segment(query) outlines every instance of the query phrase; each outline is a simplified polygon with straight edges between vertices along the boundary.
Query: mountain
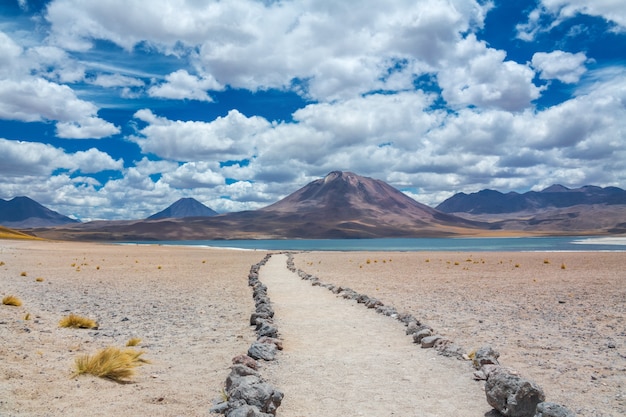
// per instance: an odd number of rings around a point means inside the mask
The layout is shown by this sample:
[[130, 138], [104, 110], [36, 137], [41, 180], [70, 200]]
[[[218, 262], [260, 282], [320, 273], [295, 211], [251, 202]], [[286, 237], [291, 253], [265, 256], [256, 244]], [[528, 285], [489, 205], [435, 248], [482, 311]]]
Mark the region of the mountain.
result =
[[208, 217], [171, 218], [155, 220], [93, 222], [74, 226], [50, 229], [36, 229], [32, 231], [39, 236], [58, 239], [106, 240], [185, 240], [210, 239], [351, 238], [410, 237], [440, 237], [479, 233], [491, 227], [487, 223], [469, 220], [441, 212], [417, 202], [384, 182], [346, 172], [334, 171], [323, 178], [312, 182], [276, 203], [259, 210], [224, 214]]
[[584, 205], [626, 205], [626, 191], [616, 187], [609, 187], [603, 188], [595, 186], [586, 186], [575, 189], [570, 189], [561, 185], [553, 185], [539, 192], [531, 191], [521, 194], [515, 192], [503, 193], [492, 190], [483, 190], [473, 194], [458, 193], [443, 202], [436, 207], [437, 210], [448, 213], [468, 213], [476, 215], [485, 214], [497, 214], [523, 212], [534, 212], [549, 209], [556, 209]]
[[165, 209], [146, 218], [150, 220], [169, 218], [203, 217], [214, 216], [218, 214], [217, 212], [206, 206], [193, 198], [182, 198], [177, 201]]
[[35, 201], [27, 197], [22, 196], [7, 200], [0, 199], [0, 224], [7, 227], [14, 228], [21, 228], [44, 227], [68, 224], [71, 223], [77, 223], [78, 221], [58, 213], [47, 208]]

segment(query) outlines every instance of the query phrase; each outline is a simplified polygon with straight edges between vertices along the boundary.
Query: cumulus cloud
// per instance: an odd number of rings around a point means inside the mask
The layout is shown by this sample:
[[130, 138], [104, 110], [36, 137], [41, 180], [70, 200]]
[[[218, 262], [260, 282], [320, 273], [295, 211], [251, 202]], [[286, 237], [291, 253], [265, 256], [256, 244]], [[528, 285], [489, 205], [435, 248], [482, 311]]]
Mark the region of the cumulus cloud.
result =
[[[51, 41], [68, 48], [83, 50], [89, 48], [93, 39], [106, 39], [131, 51], [139, 42], [146, 42], [171, 53], [182, 47], [196, 57], [200, 74], [196, 77], [182, 70], [171, 73], [165, 83], [150, 88], [150, 94], [156, 97], [210, 101], [207, 90], [218, 89], [225, 85], [254, 91], [271, 88], [286, 89], [292, 88], [313, 100], [330, 101], [349, 98], [373, 91], [391, 89], [400, 90], [413, 88], [413, 78], [425, 72], [435, 72], [445, 69], [450, 62], [448, 54], [467, 32], [482, 26], [492, 3], [462, 0], [413, 2], [405, 0], [389, 2], [364, 1], [357, 7], [331, 1], [307, 2], [303, 1], [267, 3], [249, 0], [209, 3], [159, 0], [149, 3], [109, 0], [105, 2], [83, 2], [76, 0], [55, 0], [48, 8], [46, 16], [52, 27]], [[475, 97], [479, 100], [475, 105], [504, 103], [511, 106], [509, 96], [498, 99], [488, 92], [465, 95], [463, 102]], [[510, 76], [516, 69], [501, 59], [491, 63], [504, 66], [503, 73], [520, 89], [514, 94], [522, 94], [528, 86], [519, 87], [519, 83], [526, 80], [525, 76]], [[406, 62], [401, 69], [397, 69], [397, 62]], [[490, 89], [486, 82], [479, 89]]]
[[223, 88], [212, 76], [200, 77], [189, 74], [186, 70], [179, 70], [166, 76], [166, 82], [159, 85], [153, 86], [148, 90], [148, 94], [153, 97], [172, 99], [185, 99], [212, 102], [212, 98], [208, 95], [207, 90], [222, 90]]
[[588, 59], [584, 53], [578, 53], [574, 54], [562, 51], [554, 51], [549, 53], [539, 52], [534, 54], [532, 58], [532, 66], [540, 72], [540, 78], [548, 80], [552, 79], [556, 79], [564, 83], [577, 83], [582, 75], [586, 72], [585, 63]]
[[473, 34], [457, 43], [454, 55], [449, 58], [449, 63], [438, 73], [438, 81], [443, 90], [442, 95], [449, 104], [454, 107], [476, 106], [488, 108], [496, 108], [511, 111], [518, 111], [530, 106], [531, 101], [539, 97], [541, 89], [533, 84], [534, 71], [528, 66], [505, 60], [505, 52], [486, 47], [485, 43], [477, 40]]
[[100, 138], [119, 133], [120, 129], [111, 123], [97, 117], [97, 107], [92, 103], [79, 99], [68, 86], [58, 84], [39, 78], [31, 78], [18, 81], [8, 79], [0, 80], [0, 119], [19, 120], [27, 122], [42, 121], [58, 121], [56, 134], [60, 137], [73, 139], [94, 138]]
[[255, 116], [248, 118], [236, 110], [231, 110], [226, 116], [217, 118], [211, 122], [187, 121], [174, 121], [154, 115], [150, 110], [144, 109], [135, 113], [134, 117], [149, 124], [139, 131], [140, 136], [135, 136], [130, 139], [137, 143], [145, 153], [152, 153], [162, 158], [179, 161], [200, 161], [205, 159], [216, 160], [239, 160], [249, 157], [254, 148], [254, 144], [256, 135], [268, 129], [271, 123], [261, 117]]
[[610, 22], [614, 25], [613, 30], [620, 32], [626, 31], [626, 10], [622, 2], [613, 0], [596, 0], [592, 2], [585, 0], [540, 0], [536, 9], [532, 10], [529, 14], [527, 23], [517, 25], [518, 38], [528, 41], [532, 41], [538, 33], [548, 31], [559, 25], [564, 21], [574, 17], [578, 14], [600, 17]]
[[65, 169], [72, 172], [80, 171], [86, 174], [99, 172], [105, 170], [121, 170], [123, 166], [123, 160], [115, 160], [108, 154], [94, 148], [69, 154], [63, 150], [49, 145], [36, 142], [14, 141], [0, 138], [0, 153], [3, 157], [3, 162], [0, 166], [0, 173], [5, 177], [38, 176], [49, 175], [59, 169]]

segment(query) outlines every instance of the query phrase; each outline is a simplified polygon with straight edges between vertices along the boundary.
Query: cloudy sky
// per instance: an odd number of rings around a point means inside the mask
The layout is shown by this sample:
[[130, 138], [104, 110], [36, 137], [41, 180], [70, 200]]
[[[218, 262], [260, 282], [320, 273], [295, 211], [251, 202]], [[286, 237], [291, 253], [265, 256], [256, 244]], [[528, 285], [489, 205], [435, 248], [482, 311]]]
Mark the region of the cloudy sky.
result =
[[626, 188], [626, 7], [617, 0], [345, 0], [97, 0], [4, 0], [0, 6], [0, 199], [26, 195], [55, 210], [82, 220], [142, 218], [161, 210], [181, 197], [193, 197], [221, 213], [264, 207], [336, 169], [384, 180], [422, 203], [434, 206], [457, 192], [473, 192], [486, 188], [508, 191], [540, 190], [556, 182], [572, 188], [588, 184]]

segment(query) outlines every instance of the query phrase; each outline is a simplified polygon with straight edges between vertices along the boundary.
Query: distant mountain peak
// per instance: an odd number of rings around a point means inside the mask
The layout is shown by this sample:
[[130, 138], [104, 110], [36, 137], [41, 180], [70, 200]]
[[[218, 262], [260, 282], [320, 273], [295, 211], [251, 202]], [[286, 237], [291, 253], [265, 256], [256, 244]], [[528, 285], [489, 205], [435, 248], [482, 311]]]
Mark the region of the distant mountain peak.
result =
[[562, 185], [558, 184], [554, 184], [540, 191], [543, 193], [550, 192], [566, 192], [570, 191], [570, 189]]
[[8, 201], [0, 199], [0, 224], [13, 228], [45, 227], [72, 223], [77, 223], [78, 221], [47, 208], [31, 198], [24, 196], [18, 196]]
[[188, 198], [181, 198], [165, 209], [146, 218], [152, 220], [158, 219], [169, 218], [204, 217], [216, 216], [218, 213], [195, 199], [187, 197]]

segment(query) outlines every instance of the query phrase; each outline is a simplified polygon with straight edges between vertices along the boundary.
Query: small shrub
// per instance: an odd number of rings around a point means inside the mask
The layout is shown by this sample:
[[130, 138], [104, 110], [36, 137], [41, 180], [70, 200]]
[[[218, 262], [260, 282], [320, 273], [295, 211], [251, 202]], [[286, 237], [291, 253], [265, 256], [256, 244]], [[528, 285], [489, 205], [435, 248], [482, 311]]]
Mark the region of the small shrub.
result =
[[20, 276], [25, 277], [27, 276], [27, 272], [26, 271], [22, 271], [20, 274]]
[[109, 347], [99, 351], [93, 355], [83, 355], [76, 358], [74, 376], [85, 374], [90, 374], [95, 376], [112, 380], [119, 383], [128, 382], [135, 373], [135, 368], [150, 361], [141, 358], [144, 352], [127, 349], [121, 350], [115, 347]]
[[550, 264], [549, 258], [548, 260], [547, 258], [543, 260], [543, 263], [546, 264]]
[[141, 339], [139, 338], [132, 338], [128, 340], [126, 344], [127, 347], [133, 347], [138, 345], [141, 343]]
[[0, 266], [4, 266], [5, 264], [5, 262], [4, 261], [0, 261]]
[[515, 264], [515, 268], [519, 268], [520, 266], [520, 264]]
[[76, 315], [72, 314], [65, 317], [60, 320], [59, 325], [60, 327], [69, 328], [80, 328], [93, 329], [98, 327], [98, 324], [94, 320]]
[[27, 321], [31, 319], [31, 317], [30, 313], [26, 313], [25, 317], [24, 315], [24, 320]]
[[37, 282], [43, 282], [44, 280], [44, 278], [40, 277], [38, 277], [34, 280]]
[[566, 269], [566, 266], [563, 262], [561, 265], [561, 269], [564, 269], [562, 270]]
[[14, 306], [18, 307], [22, 305], [22, 301], [16, 296], [12, 295], [7, 295], [2, 299], [2, 303], [3, 305]]

